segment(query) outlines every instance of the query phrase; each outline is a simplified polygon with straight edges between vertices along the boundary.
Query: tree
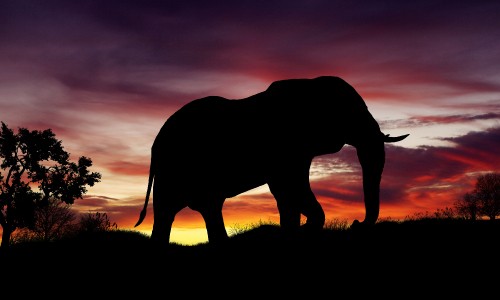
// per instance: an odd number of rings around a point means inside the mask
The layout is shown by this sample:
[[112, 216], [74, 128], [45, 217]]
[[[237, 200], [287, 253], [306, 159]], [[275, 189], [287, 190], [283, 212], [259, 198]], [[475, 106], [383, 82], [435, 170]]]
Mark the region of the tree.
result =
[[498, 215], [500, 215], [500, 172], [491, 172], [479, 176], [477, 179], [474, 190], [465, 194], [462, 199], [458, 200], [455, 204], [456, 209], [458, 214], [467, 218], [474, 220], [479, 217], [485, 216], [494, 221]]
[[484, 174], [478, 177], [475, 188], [474, 192], [478, 198], [480, 203], [480, 213], [485, 216], [493, 220], [500, 214], [500, 173], [496, 172]]
[[467, 192], [463, 197], [455, 202], [455, 209], [458, 215], [466, 219], [474, 221], [478, 219], [479, 213], [479, 200], [474, 192]]
[[[92, 186], [101, 180], [101, 173], [91, 172], [87, 169], [93, 165], [91, 159], [83, 156], [78, 159], [78, 163], [71, 162], [69, 153], [65, 151], [60, 140], [56, 139], [51, 129], [40, 131], [36, 130], [30, 131], [25, 128], [19, 128], [16, 134], [5, 123], [1, 122], [0, 137], [0, 157], [2, 161], [0, 168], [0, 224], [3, 230], [1, 247], [9, 247], [10, 237], [13, 231], [18, 228], [34, 228], [36, 219], [35, 211], [39, 208], [50, 205], [50, 201], [61, 201], [67, 204], [73, 204], [75, 199], [82, 198], [87, 191], [86, 186]], [[36, 191], [31, 188], [37, 186]]]
[[43, 241], [52, 241], [61, 238], [74, 230], [74, 222], [76, 219], [76, 215], [70, 208], [71, 205], [58, 200], [53, 199], [49, 201], [48, 205], [44, 205], [35, 210], [35, 224], [32, 230], [34, 233], [36, 238]]
[[467, 192], [463, 197], [463, 198], [455, 202], [455, 208], [459, 216], [475, 221], [477, 218], [479, 214], [479, 203], [478, 198], [474, 192]]

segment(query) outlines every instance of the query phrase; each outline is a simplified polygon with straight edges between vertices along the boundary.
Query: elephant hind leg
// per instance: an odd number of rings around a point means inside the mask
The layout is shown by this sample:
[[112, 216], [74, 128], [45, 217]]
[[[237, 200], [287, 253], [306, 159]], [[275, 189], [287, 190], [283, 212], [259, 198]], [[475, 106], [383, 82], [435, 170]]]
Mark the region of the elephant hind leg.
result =
[[225, 227], [223, 218], [222, 209], [225, 198], [210, 198], [208, 199], [203, 199], [207, 205], [199, 206], [189, 206], [194, 210], [198, 211], [202, 216], [205, 222], [208, 238], [209, 243], [214, 244], [221, 244], [226, 242], [229, 238]]
[[162, 245], [166, 246], [170, 243], [170, 239], [171, 229], [175, 218], [175, 214], [179, 211], [168, 211], [163, 210], [159, 211], [154, 211], [154, 220], [152, 232], [151, 237], [152, 242], [158, 245]]
[[170, 243], [170, 238], [171, 230], [176, 214], [186, 207], [187, 207], [187, 202], [180, 196], [176, 193], [172, 193], [166, 190], [165, 186], [155, 185], [153, 193], [154, 222], [151, 237], [153, 243], [166, 246]]

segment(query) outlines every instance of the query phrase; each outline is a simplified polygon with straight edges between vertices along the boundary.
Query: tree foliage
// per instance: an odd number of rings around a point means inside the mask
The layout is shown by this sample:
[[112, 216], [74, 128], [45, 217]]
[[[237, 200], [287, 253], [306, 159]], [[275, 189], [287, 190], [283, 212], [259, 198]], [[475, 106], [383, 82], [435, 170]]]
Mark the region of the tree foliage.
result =
[[37, 209], [49, 205], [51, 201], [61, 201], [67, 204], [73, 204], [75, 199], [82, 198], [87, 191], [87, 186], [92, 186], [101, 180], [101, 173], [88, 171], [92, 164], [92, 160], [84, 156], [80, 157], [77, 163], [70, 161], [70, 154], [64, 150], [61, 141], [57, 139], [50, 128], [42, 131], [19, 128], [17, 134], [1, 121], [0, 136], [0, 224], [3, 230], [2, 237], [2, 247], [8, 247], [11, 233], [18, 228], [34, 228], [36, 219], [35, 213]]

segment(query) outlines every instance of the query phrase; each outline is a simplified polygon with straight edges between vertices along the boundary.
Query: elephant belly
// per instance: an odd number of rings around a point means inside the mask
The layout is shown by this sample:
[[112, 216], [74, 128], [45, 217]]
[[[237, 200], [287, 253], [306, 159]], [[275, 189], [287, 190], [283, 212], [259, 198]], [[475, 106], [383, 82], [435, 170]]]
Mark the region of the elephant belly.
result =
[[215, 185], [216, 190], [220, 185], [220, 190], [222, 190], [224, 194], [224, 198], [229, 198], [234, 197], [238, 195], [254, 188], [258, 187], [267, 183], [267, 181], [263, 175], [250, 176], [242, 174], [233, 174], [233, 177], [231, 174], [227, 174], [232, 177], [225, 181]]
[[236, 158], [231, 156], [223, 157], [216, 155], [212, 152], [211, 155], [195, 155], [187, 157], [176, 157], [176, 159], [168, 159], [163, 161], [160, 168], [157, 171], [157, 177], [168, 178], [169, 186], [170, 189], [176, 190], [175, 194], [184, 194], [188, 196], [204, 197], [211, 196], [230, 198], [247, 191], [267, 183], [268, 173], [268, 167], [263, 160], [247, 157], [246, 159]]
[[232, 164], [221, 163], [219, 164], [215, 164], [211, 167], [212, 171], [205, 174], [207, 181], [210, 185], [207, 190], [213, 190], [213, 193], [220, 194], [225, 198], [230, 198], [266, 183], [267, 179], [267, 173], [266, 168], [263, 167], [260, 162], [250, 160], [247, 162], [240, 162]]

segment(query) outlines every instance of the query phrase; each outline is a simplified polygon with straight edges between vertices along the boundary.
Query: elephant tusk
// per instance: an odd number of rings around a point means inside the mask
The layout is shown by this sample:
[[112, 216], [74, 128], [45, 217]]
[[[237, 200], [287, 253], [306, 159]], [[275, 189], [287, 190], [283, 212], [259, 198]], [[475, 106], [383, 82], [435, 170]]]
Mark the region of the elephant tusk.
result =
[[406, 138], [406, 137], [410, 135], [408, 134], [395, 137], [390, 137], [388, 133], [387, 135], [384, 136], [384, 142], [391, 143], [400, 141]]

